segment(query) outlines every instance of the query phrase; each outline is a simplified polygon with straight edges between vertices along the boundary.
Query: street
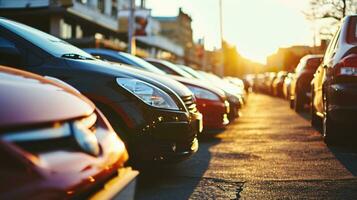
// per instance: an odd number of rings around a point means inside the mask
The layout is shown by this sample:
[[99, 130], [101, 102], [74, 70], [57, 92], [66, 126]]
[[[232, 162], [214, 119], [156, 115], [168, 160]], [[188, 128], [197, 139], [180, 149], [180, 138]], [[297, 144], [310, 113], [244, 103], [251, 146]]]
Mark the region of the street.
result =
[[299, 115], [289, 109], [288, 103], [282, 99], [258, 94], [250, 94], [247, 105], [242, 111], [242, 116], [224, 131], [216, 136], [201, 138], [199, 152], [190, 159], [179, 164], [173, 165], [157, 166], [141, 171], [137, 188], [136, 199], [357, 199], [357, 148], [349, 147], [327, 147], [320, 134], [310, 126], [309, 113]]

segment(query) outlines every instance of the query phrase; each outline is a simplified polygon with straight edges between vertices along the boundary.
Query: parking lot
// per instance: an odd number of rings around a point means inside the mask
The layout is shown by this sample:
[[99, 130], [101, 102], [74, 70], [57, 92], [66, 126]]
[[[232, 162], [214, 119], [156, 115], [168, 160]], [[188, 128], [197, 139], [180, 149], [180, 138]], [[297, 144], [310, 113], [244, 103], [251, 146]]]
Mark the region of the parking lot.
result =
[[215, 136], [206, 136], [200, 139], [200, 150], [193, 158], [179, 164], [170, 166], [154, 166], [150, 169], [141, 170], [135, 199], [282, 199], [355, 199], [357, 195], [357, 148], [349, 147], [329, 147], [324, 143], [320, 134], [310, 126], [308, 111], [300, 115], [289, 109], [288, 102], [278, 98], [257, 94], [250, 94], [247, 105], [242, 111], [242, 117], [236, 121], [226, 130]]

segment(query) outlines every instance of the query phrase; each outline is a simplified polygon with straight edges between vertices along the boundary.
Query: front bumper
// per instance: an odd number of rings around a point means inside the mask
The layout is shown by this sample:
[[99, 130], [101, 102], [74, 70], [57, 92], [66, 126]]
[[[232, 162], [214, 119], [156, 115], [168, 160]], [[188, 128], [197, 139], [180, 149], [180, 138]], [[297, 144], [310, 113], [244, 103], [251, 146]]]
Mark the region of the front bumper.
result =
[[136, 141], [134, 149], [132, 153], [132, 157], [133, 157], [135, 161], [146, 162], [154, 161], [171, 162], [177, 162], [188, 159], [191, 156], [198, 151], [198, 146], [199, 148], [197, 137], [188, 139], [185, 141], [161, 141], [146, 137], [147, 138], [142, 138], [138, 141]]
[[188, 158], [198, 150], [198, 145], [197, 136], [202, 130], [202, 114], [198, 112], [190, 113], [187, 117], [186, 113], [179, 113], [171, 112], [173, 113], [166, 116], [159, 115], [158, 120], [156, 122], [146, 126], [133, 137], [131, 139], [129, 143], [129, 151], [131, 158], [137, 161], [159, 161], [176, 162], [184, 160]]
[[135, 193], [136, 182], [138, 174], [139, 174], [138, 171], [133, 170], [130, 168], [123, 168], [118, 170], [118, 176], [115, 177], [111, 179], [106, 183], [105, 183], [103, 188], [95, 193], [87, 199], [94, 200], [107, 200], [126, 199], [130, 200], [134, 199]]
[[328, 87], [328, 93], [327, 91], [328, 99], [328, 105], [327, 111], [332, 120], [337, 123], [344, 124], [352, 124], [357, 122], [357, 84], [353, 83], [347, 84], [333, 84]]
[[203, 122], [204, 128], [205, 130], [214, 129], [222, 129], [224, 128], [229, 124], [228, 115], [230, 109], [228, 101], [224, 103], [219, 101], [215, 101], [201, 100], [197, 99], [197, 104], [198, 110], [202, 113], [203, 117]]

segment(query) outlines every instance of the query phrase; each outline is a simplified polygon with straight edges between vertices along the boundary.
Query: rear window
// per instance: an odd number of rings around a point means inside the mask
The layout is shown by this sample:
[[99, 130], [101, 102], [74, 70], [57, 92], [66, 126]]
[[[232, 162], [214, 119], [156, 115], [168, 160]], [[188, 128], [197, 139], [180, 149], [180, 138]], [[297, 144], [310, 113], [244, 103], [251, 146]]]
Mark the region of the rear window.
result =
[[353, 18], [352, 16], [349, 24], [348, 31], [347, 42], [353, 44], [357, 44], [357, 16], [354, 16]]
[[316, 70], [320, 64], [321, 62], [321, 58], [310, 58], [309, 60], [308, 58], [306, 65], [306, 69]]

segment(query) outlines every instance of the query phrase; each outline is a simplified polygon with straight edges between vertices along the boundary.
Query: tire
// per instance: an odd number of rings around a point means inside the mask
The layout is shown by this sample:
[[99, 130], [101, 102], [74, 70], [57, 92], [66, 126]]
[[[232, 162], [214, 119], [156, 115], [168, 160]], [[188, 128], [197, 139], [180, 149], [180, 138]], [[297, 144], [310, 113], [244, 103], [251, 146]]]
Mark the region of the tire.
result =
[[321, 131], [321, 119], [320, 117], [316, 115], [316, 112], [314, 108], [312, 106], [311, 111], [311, 126], [317, 130]]
[[325, 100], [324, 105], [325, 114], [323, 119], [322, 122], [322, 133], [325, 143], [329, 145], [334, 145], [338, 143], [337, 130], [338, 130], [337, 123], [336, 125], [330, 117], [327, 111], [327, 107], [328, 103], [327, 100]]
[[303, 111], [304, 107], [304, 98], [303, 100], [301, 93], [300, 95], [299, 91], [296, 91], [295, 93], [294, 106], [294, 110], [299, 113], [299, 112]]
[[336, 132], [337, 134], [337, 129], [336, 124], [332, 121], [328, 115], [327, 113], [323, 120], [322, 125], [322, 132], [325, 143], [329, 145], [334, 145], [338, 143], [338, 139]]
[[294, 109], [294, 100], [290, 99], [289, 101], [289, 105], [291, 109]]
[[316, 129], [316, 130], [321, 131], [321, 124], [322, 122], [320, 117], [316, 115], [316, 111], [313, 104], [314, 94], [312, 89], [312, 95], [311, 100], [312, 98], [311, 105], [311, 126]]

